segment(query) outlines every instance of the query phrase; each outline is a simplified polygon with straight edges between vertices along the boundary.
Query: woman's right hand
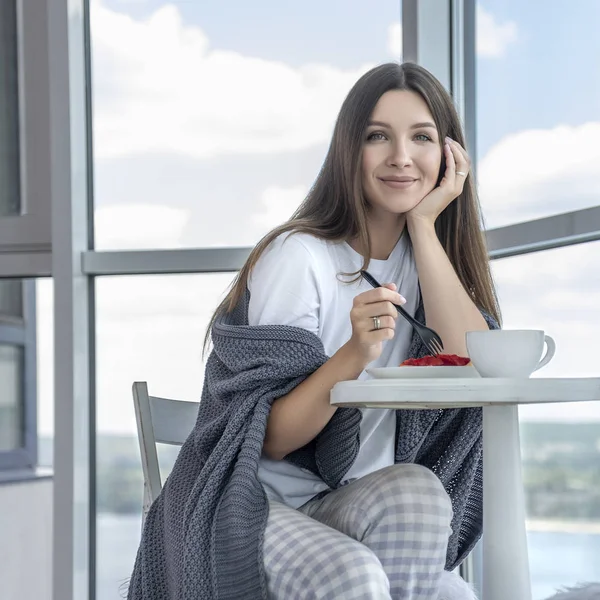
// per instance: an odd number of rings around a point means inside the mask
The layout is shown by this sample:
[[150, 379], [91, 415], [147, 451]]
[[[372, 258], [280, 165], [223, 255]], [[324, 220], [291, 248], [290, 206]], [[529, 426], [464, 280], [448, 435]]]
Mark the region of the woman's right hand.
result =
[[[354, 299], [353, 306], [350, 312], [350, 317], [352, 325], [352, 336], [346, 345], [366, 367], [371, 362], [379, 357], [382, 351], [383, 342], [394, 337], [396, 322], [398, 314], [394, 304], [402, 305], [407, 302], [396, 290], [396, 284], [390, 283], [378, 288], [372, 289], [357, 295]], [[375, 328], [375, 321], [374, 317], [379, 317], [379, 329]]]

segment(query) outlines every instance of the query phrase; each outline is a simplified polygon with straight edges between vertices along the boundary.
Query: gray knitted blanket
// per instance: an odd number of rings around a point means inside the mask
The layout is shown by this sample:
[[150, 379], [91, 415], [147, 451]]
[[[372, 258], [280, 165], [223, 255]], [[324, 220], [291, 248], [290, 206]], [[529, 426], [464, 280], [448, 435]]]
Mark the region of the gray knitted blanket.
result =
[[[268, 502], [257, 475], [268, 415], [273, 401], [290, 391], [328, 359], [319, 338], [305, 330], [287, 326], [247, 326], [248, 292], [235, 310], [219, 319], [212, 329], [213, 349], [208, 360], [196, 427], [184, 444], [160, 495], [149, 510], [128, 589], [128, 600], [258, 600], [267, 598], [262, 555], [262, 539], [268, 513]], [[453, 531], [449, 541], [446, 567], [453, 568], [466, 556], [482, 532], [482, 420], [480, 408], [464, 409], [397, 411], [397, 462], [414, 462], [433, 469], [449, 493], [454, 508]], [[358, 409], [340, 408], [325, 428], [311, 443], [287, 456], [286, 460], [317, 473], [331, 488], [336, 489], [358, 454], [361, 413]], [[426, 352], [416, 335], [410, 350], [411, 357], [424, 356]], [[491, 328], [498, 327], [494, 320], [485, 315]], [[422, 305], [416, 316], [424, 320]]]

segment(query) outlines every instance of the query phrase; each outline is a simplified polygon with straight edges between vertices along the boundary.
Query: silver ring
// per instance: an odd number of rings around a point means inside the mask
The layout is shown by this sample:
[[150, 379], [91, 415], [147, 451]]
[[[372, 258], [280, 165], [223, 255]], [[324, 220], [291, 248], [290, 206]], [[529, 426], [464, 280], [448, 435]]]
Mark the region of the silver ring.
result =
[[380, 319], [380, 317], [378, 316], [372, 316], [374, 328], [375, 330], [379, 330], [381, 326]]
[[466, 177], [468, 174], [467, 172], [457, 171], [456, 170], [456, 175], [462, 176]]

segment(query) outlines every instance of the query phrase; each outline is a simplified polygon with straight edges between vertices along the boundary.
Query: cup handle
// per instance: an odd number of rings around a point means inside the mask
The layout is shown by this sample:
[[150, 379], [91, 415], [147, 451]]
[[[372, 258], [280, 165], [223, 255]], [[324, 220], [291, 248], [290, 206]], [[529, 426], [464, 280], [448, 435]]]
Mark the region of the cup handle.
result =
[[555, 342], [551, 336], [546, 335], [544, 336], [547, 349], [545, 354], [534, 370], [535, 372], [550, 362], [554, 355], [556, 347]]

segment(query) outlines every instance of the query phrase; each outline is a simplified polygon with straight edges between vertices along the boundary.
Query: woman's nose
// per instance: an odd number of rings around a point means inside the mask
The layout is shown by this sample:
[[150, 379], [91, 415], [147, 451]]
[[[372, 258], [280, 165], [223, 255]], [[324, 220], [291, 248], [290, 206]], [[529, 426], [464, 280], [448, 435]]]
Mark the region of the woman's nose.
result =
[[406, 143], [402, 141], [399, 141], [391, 145], [391, 151], [388, 159], [389, 166], [403, 167], [410, 164], [413, 161]]

